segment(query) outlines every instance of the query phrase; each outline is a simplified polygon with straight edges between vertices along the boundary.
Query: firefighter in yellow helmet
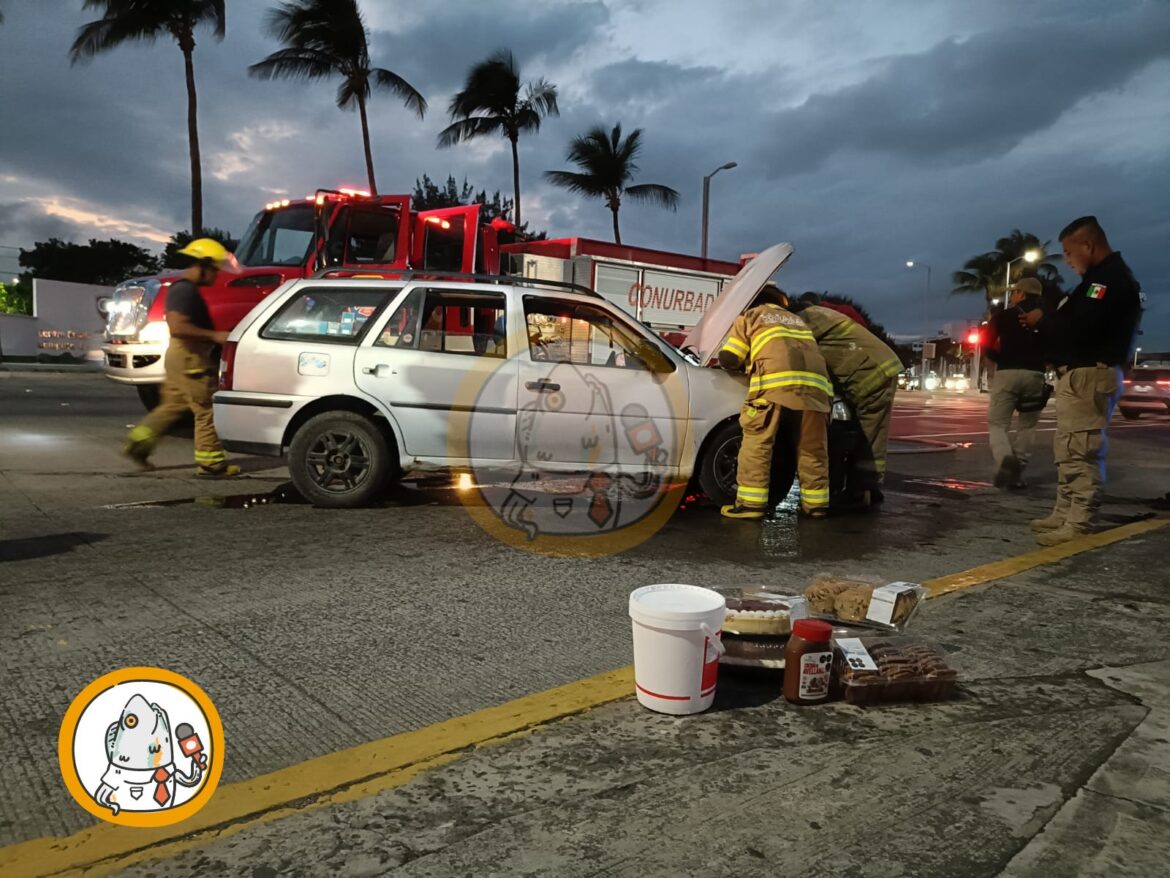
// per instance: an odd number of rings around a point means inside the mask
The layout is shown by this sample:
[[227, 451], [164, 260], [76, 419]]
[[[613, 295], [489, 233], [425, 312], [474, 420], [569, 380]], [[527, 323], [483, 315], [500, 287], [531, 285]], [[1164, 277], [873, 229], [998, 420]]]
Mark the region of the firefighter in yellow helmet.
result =
[[738, 460], [736, 503], [722, 507], [722, 516], [739, 519], [763, 519], [770, 501], [769, 488], [774, 445], [781, 428], [781, 409], [798, 410], [800, 417], [792, 421], [797, 457], [802, 512], [812, 517], [825, 517], [829, 506], [828, 426], [832, 389], [826, 366], [810, 328], [796, 315], [787, 310], [788, 299], [777, 287], [769, 285], [758, 299], [759, 303], [737, 318], [719, 355], [720, 366], [733, 372], [744, 368], [750, 376], [749, 390], [739, 417], [744, 437]]
[[897, 377], [903, 367], [898, 355], [867, 328], [845, 314], [824, 305], [816, 294], [806, 293], [792, 308], [811, 330], [832, 376], [855, 411], [865, 442], [858, 452], [853, 470], [858, 483], [850, 488], [861, 500], [868, 492], [870, 502], [881, 502], [881, 489], [884, 479], [890, 422], [897, 384]]
[[123, 452], [144, 468], [151, 468], [149, 457], [161, 437], [189, 410], [194, 416], [196, 476], [214, 478], [238, 475], [239, 467], [228, 464], [213, 423], [212, 397], [217, 381], [217, 365], [212, 359], [215, 348], [227, 340], [229, 333], [215, 329], [199, 287], [212, 284], [221, 270], [234, 270], [234, 258], [217, 240], [201, 238], [192, 241], [177, 252], [190, 258], [191, 264], [166, 292], [166, 320], [171, 337], [164, 358], [165, 375], [159, 404], [129, 434]]

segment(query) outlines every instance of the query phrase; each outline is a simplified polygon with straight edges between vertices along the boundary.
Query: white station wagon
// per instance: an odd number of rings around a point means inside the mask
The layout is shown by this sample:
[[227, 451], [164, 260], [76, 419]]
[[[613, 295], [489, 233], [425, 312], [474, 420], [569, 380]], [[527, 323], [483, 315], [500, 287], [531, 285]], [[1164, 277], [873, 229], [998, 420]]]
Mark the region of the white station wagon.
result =
[[[225, 344], [214, 408], [216, 426], [226, 449], [278, 457], [287, 451], [291, 477], [298, 490], [314, 505], [340, 507], [366, 504], [393, 479], [435, 471], [482, 473], [534, 467], [549, 475], [598, 470], [662, 484], [695, 482], [718, 503], [734, 497], [736, 460], [741, 437], [738, 419], [747, 379], [701, 365], [726, 333], [707, 325], [705, 349], [687, 357], [595, 293], [583, 288], [515, 278], [437, 280], [409, 278], [396, 280], [353, 278], [293, 280], [274, 291], [239, 323]], [[732, 286], [717, 305], [733, 318], [788, 254], [769, 269], [758, 266], [749, 291]]]

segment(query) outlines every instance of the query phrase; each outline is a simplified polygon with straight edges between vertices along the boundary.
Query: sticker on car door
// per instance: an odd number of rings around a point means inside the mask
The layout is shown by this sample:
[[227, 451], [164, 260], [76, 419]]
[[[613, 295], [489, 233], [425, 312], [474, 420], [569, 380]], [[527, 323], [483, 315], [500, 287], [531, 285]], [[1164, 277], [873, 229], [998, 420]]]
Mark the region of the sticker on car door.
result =
[[330, 355], [326, 353], [320, 353], [304, 352], [299, 355], [298, 362], [298, 374], [304, 376], [328, 376], [330, 369]]

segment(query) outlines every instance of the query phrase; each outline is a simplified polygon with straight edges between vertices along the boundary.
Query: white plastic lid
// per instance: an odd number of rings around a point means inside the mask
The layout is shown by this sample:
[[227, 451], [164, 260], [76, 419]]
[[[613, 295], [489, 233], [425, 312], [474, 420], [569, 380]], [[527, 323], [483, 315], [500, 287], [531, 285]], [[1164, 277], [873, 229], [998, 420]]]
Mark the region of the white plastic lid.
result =
[[633, 618], [671, 622], [703, 622], [713, 613], [725, 614], [726, 606], [724, 597], [713, 590], [696, 586], [681, 584], [658, 584], [641, 587], [631, 593], [629, 601], [629, 613]]

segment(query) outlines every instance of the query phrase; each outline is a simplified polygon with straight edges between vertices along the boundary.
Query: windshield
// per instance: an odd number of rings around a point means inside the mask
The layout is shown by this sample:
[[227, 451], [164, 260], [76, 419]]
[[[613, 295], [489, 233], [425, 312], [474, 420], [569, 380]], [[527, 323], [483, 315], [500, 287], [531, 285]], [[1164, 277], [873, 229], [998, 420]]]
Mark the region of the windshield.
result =
[[303, 265], [307, 259], [314, 236], [314, 204], [303, 203], [276, 210], [260, 212], [253, 220], [234, 254], [242, 266], [284, 266]]

